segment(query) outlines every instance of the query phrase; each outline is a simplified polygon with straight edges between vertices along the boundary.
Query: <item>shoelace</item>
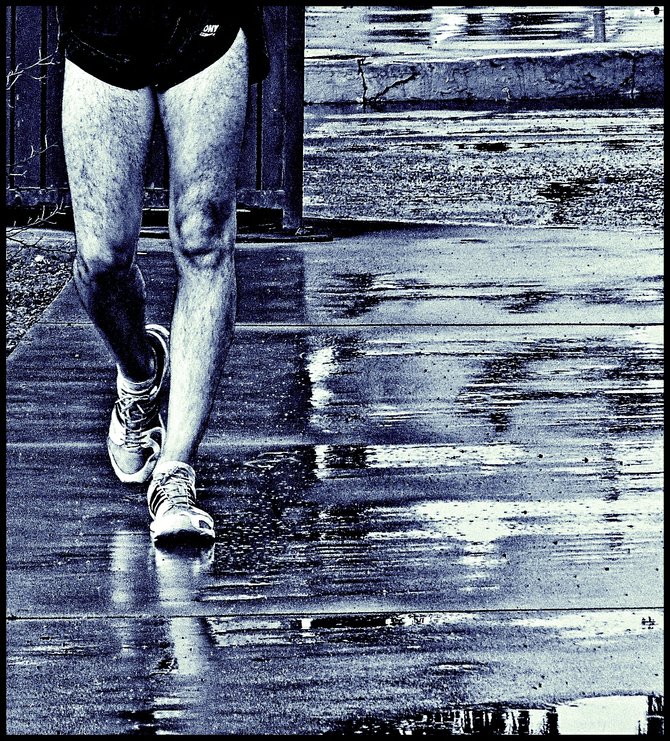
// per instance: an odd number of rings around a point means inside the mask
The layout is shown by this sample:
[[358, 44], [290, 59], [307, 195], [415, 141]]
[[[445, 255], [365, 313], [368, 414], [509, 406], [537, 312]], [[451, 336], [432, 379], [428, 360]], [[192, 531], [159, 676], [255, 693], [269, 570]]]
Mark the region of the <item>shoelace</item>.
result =
[[186, 471], [178, 469], [164, 473], [154, 483], [154, 488], [152, 492], [150, 504], [151, 510], [155, 513], [164, 501], [168, 501], [171, 505], [194, 506], [196, 499], [195, 493], [191, 479]]
[[155, 401], [146, 396], [137, 397], [130, 394], [124, 394], [117, 400], [116, 405], [117, 412], [123, 424], [124, 432], [124, 445], [129, 448], [141, 448], [143, 439], [149, 427], [149, 423], [156, 414], [157, 406]]

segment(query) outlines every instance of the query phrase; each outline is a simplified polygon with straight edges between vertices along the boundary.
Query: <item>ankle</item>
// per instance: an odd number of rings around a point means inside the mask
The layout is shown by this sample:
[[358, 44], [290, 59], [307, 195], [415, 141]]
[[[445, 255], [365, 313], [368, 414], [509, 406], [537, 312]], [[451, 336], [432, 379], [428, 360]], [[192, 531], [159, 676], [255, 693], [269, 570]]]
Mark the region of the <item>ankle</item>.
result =
[[143, 391], [149, 389], [154, 384], [157, 374], [158, 362], [156, 352], [153, 347], [149, 346], [149, 359], [145, 367], [143, 372], [129, 374], [125, 373], [117, 363], [117, 376], [118, 384], [126, 390], [133, 391]]
[[195, 476], [195, 472], [191, 464], [184, 460], [168, 458], [161, 456], [154, 469], [153, 476], [158, 477], [165, 473], [170, 473], [178, 469], [186, 470], [193, 479]]
[[166, 436], [158, 463], [167, 462], [174, 464], [183, 464], [193, 468], [195, 455], [192, 451], [182, 446], [171, 446], [169, 438], [166, 434]]

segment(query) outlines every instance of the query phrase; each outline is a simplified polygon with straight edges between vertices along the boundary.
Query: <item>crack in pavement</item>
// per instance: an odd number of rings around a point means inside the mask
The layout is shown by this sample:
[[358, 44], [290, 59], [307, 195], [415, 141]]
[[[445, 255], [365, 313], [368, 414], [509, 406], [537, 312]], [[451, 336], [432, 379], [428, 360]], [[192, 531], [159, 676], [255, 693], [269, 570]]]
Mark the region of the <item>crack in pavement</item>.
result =
[[366, 110], [367, 100], [367, 92], [368, 88], [363, 67], [366, 57], [362, 57], [358, 59], [357, 58], [358, 72], [361, 75], [363, 88], [362, 96], [362, 100], [363, 110]]
[[419, 72], [414, 71], [406, 78], [399, 80], [397, 80], [389, 85], [381, 91], [370, 98], [370, 102], [377, 101], [392, 89], [401, 85], [403, 85], [419, 77]]

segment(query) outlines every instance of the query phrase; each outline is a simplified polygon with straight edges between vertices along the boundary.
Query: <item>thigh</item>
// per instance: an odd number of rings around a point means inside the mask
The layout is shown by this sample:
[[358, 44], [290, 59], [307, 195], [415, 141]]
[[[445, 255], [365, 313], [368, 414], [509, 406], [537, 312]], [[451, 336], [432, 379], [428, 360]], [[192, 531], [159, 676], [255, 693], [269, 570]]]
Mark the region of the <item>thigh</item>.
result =
[[207, 209], [216, 211], [217, 205], [234, 204], [237, 168], [244, 130], [248, 91], [248, 58], [246, 38], [241, 30], [231, 47], [221, 58], [202, 71], [157, 96], [159, 108], [167, 143], [170, 174], [170, 191], [172, 219], [179, 218], [179, 212], [185, 209]]
[[144, 170], [153, 127], [156, 103], [150, 89], [128, 90], [105, 83], [66, 60], [62, 116], [63, 141], [79, 250], [122, 249], [136, 240], [141, 224]]

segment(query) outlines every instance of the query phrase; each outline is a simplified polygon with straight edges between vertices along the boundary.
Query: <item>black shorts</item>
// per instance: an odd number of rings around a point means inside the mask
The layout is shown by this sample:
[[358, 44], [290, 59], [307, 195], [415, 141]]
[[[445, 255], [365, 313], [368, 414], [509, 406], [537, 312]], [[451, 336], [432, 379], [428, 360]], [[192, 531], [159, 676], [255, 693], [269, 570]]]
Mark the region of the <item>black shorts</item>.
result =
[[200, 72], [223, 56], [233, 43], [240, 29], [245, 33], [249, 51], [249, 83], [255, 83], [264, 78], [270, 69], [261, 6], [246, 6], [234, 11], [220, 3], [168, 3], [148, 2], [141, 5], [127, 4], [118, 5], [74, 3], [58, 6], [60, 29], [60, 45], [68, 59], [90, 74], [107, 83], [128, 89], [151, 87], [161, 92]]

